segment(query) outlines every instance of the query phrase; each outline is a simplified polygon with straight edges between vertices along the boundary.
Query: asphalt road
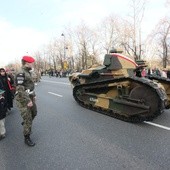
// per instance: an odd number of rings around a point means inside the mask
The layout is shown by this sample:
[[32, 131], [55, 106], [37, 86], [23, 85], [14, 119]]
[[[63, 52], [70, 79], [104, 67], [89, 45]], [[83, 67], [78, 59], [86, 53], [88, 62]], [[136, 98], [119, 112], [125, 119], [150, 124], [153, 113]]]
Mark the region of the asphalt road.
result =
[[9, 115], [7, 116], [6, 121], [7, 137], [0, 142], [0, 170], [68, 170], [120, 170], [124, 169], [129, 170], [170, 170], [170, 110], [166, 110], [165, 113], [160, 116], [151, 123], [147, 122], [138, 124], [127, 123], [83, 108], [76, 103], [72, 96], [72, 89], [67, 78], [50, 78], [44, 76], [41, 81], [36, 87], [38, 114], [34, 121], [32, 138], [36, 143], [36, 147], [29, 147], [24, 144], [24, 139], [22, 133], [21, 118], [17, 108], [15, 106]]

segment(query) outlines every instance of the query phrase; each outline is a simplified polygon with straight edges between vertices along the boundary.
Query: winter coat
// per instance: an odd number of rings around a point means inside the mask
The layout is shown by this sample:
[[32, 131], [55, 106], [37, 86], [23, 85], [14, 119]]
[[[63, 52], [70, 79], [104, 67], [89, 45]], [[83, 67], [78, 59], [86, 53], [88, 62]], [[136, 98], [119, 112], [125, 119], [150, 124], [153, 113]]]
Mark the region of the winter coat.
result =
[[0, 76], [0, 89], [4, 90], [5, 91], [5, 95], [6, 105], [8, 109], [12, 108], [13, 106], [13, 95], [11, 91], [9, 86], [9, 82], [7, 78], [7, 75], [3, 76]]
[[2, 98], [0, 100], [0, 120], [5, 118], [6, 117], [6, 113], [7, 109], [5, 106], [5, 100], [6, 99]]

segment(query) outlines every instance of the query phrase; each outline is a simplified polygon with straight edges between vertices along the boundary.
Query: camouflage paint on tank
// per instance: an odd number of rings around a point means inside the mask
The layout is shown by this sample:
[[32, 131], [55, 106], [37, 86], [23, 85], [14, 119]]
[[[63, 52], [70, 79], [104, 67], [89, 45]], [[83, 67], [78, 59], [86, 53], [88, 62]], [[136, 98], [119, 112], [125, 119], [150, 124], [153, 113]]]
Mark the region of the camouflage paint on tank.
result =
[[[161, 114], [164, 108], [164, 104], [167, 100], [166, 95], [163, 91], [163, 89], [158, 86], [159, 85], [147, 79], [145, 80], [140, 78], [134, 77], [122, 77], [120, 78], [115, 78], [111, 80], [108, 80], [75, 86], [73, 90], [73, 95], [76, 101], [82, 106], [89, 109], [104, 113], [104, 114], [108, 114], [114, 117], [125, 121], [134, 122], [139, 122], [149, 120], [151, 120]], [[139, 99], [138, 97], [138, 91], [134, 91], [138, 86], [142, 89], [142, 93], [139, 93]], [[132, 91], [133, 91], [137, 94], [136, 98], [135, 96], [131, 97]], [[145, 89], [148, 91], [146, 96], [145, 93]], [[153, 101], [150, 97], [150, 94], [153, 99]], [[147, 94], [149, 97], [149, 99], [147, 99]]]

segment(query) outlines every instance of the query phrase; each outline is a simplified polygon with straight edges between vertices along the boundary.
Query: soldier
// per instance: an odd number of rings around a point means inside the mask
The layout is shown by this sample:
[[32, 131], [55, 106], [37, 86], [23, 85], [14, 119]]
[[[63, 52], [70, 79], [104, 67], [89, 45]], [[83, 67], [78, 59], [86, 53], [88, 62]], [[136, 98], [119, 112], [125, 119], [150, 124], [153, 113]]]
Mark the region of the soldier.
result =
[[17, 73], [15, 78], [16, 86], [16, 91], [15, 95], [16, 103], [21, 113], [21, 117], [23, 118], [22, 126], [23, 124], [23, 132], [25, 139], [25, 144], [27, 144], [29, 146], [34, 146], [35, 144], [30, 138], [32, 124], [33, 120], [37, 114], [37, 109], [35, 101], [34, 82], [31, 76], [31, 74], [30, 72], [33, 67], [33, 64], [35, 60], [32, 57], [28, 56], [23, 56], [22, 61], [22, 66], [21, 70]]

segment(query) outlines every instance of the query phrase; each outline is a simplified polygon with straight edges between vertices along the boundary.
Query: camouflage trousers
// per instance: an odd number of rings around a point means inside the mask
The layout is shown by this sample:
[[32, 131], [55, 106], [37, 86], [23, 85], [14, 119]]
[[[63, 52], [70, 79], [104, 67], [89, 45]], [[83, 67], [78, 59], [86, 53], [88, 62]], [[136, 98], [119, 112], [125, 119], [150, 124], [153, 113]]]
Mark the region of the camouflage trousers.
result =
[[23, 119], [23, 132], [24, 136], [27, 135], [29, 135], [31, 132], [32, 124], [33, 120], [37, 114], [37, 107], [35, 102], [32, 98], [33, 106], [31, 107], [27, 107], [27, 103], [22, 102], [22, 100], [20, 103], [20, 100], [16, 100], [17, 107], [18, 107], [21, 114], [21, 116]]

